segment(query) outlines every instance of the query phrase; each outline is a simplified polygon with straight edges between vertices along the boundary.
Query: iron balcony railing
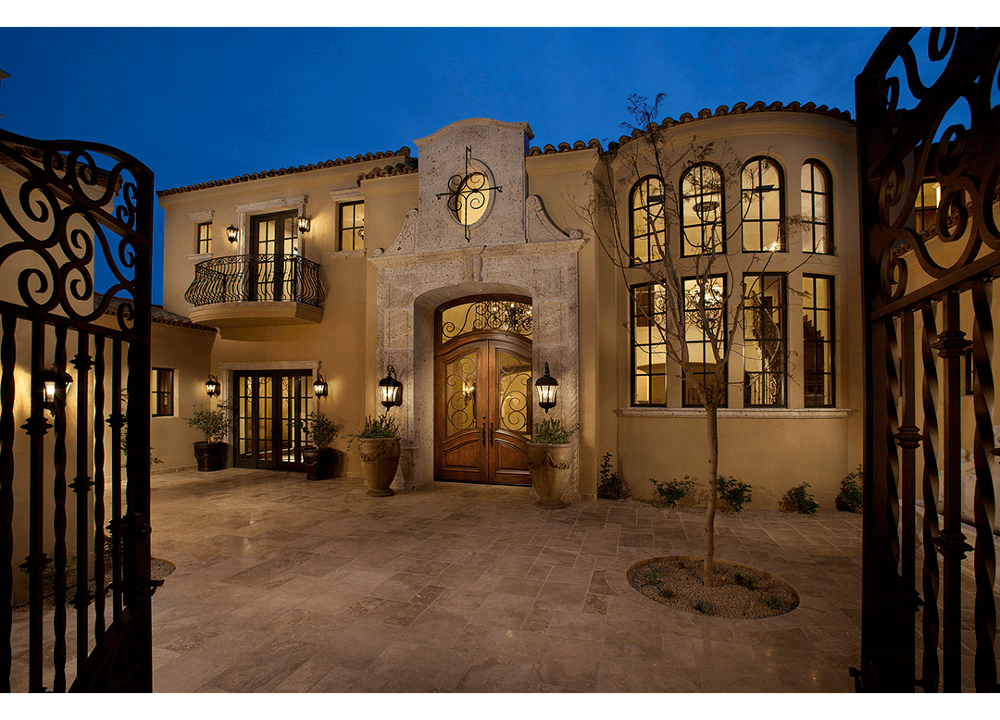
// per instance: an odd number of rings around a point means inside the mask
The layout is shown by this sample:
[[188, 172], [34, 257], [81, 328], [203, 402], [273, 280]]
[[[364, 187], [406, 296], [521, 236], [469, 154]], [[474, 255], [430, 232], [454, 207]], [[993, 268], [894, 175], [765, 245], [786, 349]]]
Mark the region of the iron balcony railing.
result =
[[321, 308], [326, 292], [321, 282], [318, 264], [303, 257], [291, 255], [236, 255], [213, 258], [197, 263], [195, 267], [195, 277], [184, 296], [186, 301], [197, 307], [214, 304], [234, 302], [272, 302], [293, 301]]

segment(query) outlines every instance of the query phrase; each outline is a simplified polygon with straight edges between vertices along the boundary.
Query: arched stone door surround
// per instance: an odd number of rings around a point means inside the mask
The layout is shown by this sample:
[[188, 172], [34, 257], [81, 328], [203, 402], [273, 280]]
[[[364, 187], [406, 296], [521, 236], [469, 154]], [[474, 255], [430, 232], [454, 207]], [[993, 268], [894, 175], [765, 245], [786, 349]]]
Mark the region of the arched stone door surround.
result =
[[[441, 304], [465, 296], [511, 294], [527, 296], [532, 299], [534, 330], [532, 348], [534, 377], [541, 377], [546, 362], [560, 386], [558, 405], [548, 416], [561, 418], [568, 427], [579, 426], [579, 380], [578, 253], [584, 242], [579, 236], [548, 239], [516, 245], [456, 248], [443, 251], [407, 252], [405, 237], [415, 230], [417, 211], [411, 211], [397, 246], [370, 259], [378, 270], [375, 374], [384, 374], [387, 363], [393, 365], [400, 381], [404, 383], [403, 406], [392, 410], [401, 427], [403, 454], [395, 486], [408, 489], [431, 483], [433, 476], [434, 408], [434, 312]], [[572, 489], [567, 499], [579, 498], [578, 444], [573, 459]]]

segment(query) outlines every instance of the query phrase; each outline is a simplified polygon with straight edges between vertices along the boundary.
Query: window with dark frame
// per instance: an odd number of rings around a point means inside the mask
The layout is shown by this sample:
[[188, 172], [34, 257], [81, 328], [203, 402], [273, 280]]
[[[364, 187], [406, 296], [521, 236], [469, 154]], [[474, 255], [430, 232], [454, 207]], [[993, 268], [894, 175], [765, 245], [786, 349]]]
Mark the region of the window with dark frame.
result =
[[834, 407], [836, 403], [835, 386], [835, 294], [833, 277], [803, 274], [803, 367], [804, 407]]
[[174, 400], [173, 369], [159, 368], [153, 368], [152, 399], [153, 417], [174, 416]]
[[801, 180], [801, 209], [806, 225], [803, 235], [803, 252], [813, 254], [834, 254], [834, 247], [832, 225], [832, 191], [829, 171], [823, 164], [815, 160], [810, 160], [802, 165]]
[[196, 250], [197, 254], [206, 254], [211, 253], [212, 227], [212, 222], [199, 223], [197, 227], [197, 237]]
[[633, 187], [630, 196], [630, 220], [631, 260], [632, 264], [651, 262], [662, 259], [665, 223], [663, 181], [658, 176], [646, 176], [637, 181]]
[[339, 207], [339, 246], [341, 251], [364, 249], [364, 201], [341, 203]]
[[709, 253], [725, 253], [724, 201], [722, 173], [716, 166], [705, 163], [692, 166], [686, 171], [681, 180], [682, 195], [681, 208], [681, 222], [683, 237], [681, 251], [683, 256], [691, 256]]
[[654, 282], [631, 287], [632, 311], [631, 335], [632, 339], [632, 406], [665, 406], [667, 402], [666, 393], [666, 346], [662, 332], [666, 320], [663, 288]]
[[786, 403], [787, 377], [787, 306], [786, 275], [782, 273], [755, 273], [744, 275], [744, 407], [784, 407]]
[[[727, 384], [724, 377], [718, 386], [714, 386], [714, 377], [718, 366], [712, 344], [713, 336], [721, 345], [720, 351], [724, 352], [727, 341], [726, 334], [726, 278], [722, 275], [711, 275], [700, 284], [698, 278], [683, 278], [685, 329], [685, 340], [687, 344], [689, 363], [692, 367], [692, 372], [706, 389], [714, 393], [717, 407], [726, 407], [728, 400]], [[702, 401], [696, 388], [684, 377], [682, 406], [702, 406]]]
[[941, 184], [934, 180], [924, 180], [921, 185], [915, 205], [915, 228], [917, 232], [928, 231], [937, 225], [937, 214], [940, 201]]
[[782, 192], [782, 174], [780, 166], [772, 159], [761, 157], [750, 159], [744, 166], [741, 175], [741, 185], [743, 250], [747, 252], [784, 252], [786, 248], [781, 226], [784, 213], [784, 206]]

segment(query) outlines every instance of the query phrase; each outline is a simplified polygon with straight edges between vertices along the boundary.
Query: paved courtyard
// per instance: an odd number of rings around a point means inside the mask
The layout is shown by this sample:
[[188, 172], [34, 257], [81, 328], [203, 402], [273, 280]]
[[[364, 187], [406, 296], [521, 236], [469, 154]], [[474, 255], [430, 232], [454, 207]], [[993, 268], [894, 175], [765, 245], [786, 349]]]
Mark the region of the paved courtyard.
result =
[[810, 517], [771, 513], [719, 514], [717, 558], [759, 566], [793, 584], [801, 599], [799, 608], [782, 616], [763, 620], [726, 620], [669, 609], [630, 589], [624, 573], [636, 561], [663, 555], [698, 555], [702, 549], [703, 516], [698, 512], [665, 510], [634, 503], [583, 500], [558, 511], [536, 510], [527, 489], [438, 483], [388, 498], [368, 498], [361, 480], [346, 478], [309, 483], [303, 474], [229, 469], [221, 472], [164, 474], [153, 477], [153, 554], [177, 565], [153, 599], [154, 691], [175, 693], [250, 692], [643, 692], [852, 692], [848, 668], [860, 658], [860, 516], [829, 512]]

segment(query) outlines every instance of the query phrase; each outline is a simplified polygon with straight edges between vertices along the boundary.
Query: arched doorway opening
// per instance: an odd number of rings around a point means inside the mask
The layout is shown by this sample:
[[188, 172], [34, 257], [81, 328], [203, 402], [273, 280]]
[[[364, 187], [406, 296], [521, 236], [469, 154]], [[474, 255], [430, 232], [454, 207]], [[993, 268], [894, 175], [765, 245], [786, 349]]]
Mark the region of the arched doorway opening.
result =
[[531, 380], [532, 372], [532, 307], [530, 298], [516, 295], [480, 295], [449, 301], [436, 309], [434, 325], [435, 360], [434, 365], [434, 476], [436, 480], [461, 482], [530, 485], [525, 444], [530, 440], [532, 424]]

